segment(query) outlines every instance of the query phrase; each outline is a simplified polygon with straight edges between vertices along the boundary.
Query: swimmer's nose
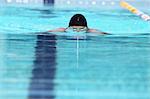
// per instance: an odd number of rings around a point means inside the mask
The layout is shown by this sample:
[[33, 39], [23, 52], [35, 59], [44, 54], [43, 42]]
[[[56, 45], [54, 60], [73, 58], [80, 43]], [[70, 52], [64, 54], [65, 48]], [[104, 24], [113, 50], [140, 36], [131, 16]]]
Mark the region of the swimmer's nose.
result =
[[77, 32], [80, 32], [80, 30], [77, 30]]

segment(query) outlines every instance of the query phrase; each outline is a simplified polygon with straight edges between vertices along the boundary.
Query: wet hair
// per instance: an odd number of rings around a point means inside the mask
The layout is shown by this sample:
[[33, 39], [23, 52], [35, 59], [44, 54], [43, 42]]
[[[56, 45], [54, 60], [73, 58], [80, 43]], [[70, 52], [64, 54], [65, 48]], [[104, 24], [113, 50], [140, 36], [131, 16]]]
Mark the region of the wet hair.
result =
[[86, 18], [81, 14], [75, 14], [75, 16], [74, 14], [70, 20], [69, 24], [69, 28], [71, 26], [83, 26], [88, 27], [87, 24]]

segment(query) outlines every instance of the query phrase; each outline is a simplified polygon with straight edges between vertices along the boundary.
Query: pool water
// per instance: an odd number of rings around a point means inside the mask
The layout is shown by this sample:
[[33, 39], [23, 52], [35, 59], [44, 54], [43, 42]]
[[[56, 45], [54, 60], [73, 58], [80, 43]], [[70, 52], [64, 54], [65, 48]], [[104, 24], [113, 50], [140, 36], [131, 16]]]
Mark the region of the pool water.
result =
[[[138, 17], [121, 8], [116, 10], [96, 9], [98, 10], [92, 9], [87, 10], [85, 9], [63, 9], [47, 7], [17, 7], [7, 6], [0, 9], [0, 70], [0, 98], [3, 99], [75, 99], [150, 99], [150, 58], [150, 23], [142, 20]], [[113, 34], [111, 35], [106, 35], [86, 34], [82, 33], [76, 34], [71, 32], [69, 33], [46, 33], [45, 31], [59, 27], [68, 27], [68, 22], [71, 16], [77, 13], [81, 13], [85, 15], [88, 21], [89, 27], [98, 29]], [[149, 10], [145, 11], [150, 14]]]

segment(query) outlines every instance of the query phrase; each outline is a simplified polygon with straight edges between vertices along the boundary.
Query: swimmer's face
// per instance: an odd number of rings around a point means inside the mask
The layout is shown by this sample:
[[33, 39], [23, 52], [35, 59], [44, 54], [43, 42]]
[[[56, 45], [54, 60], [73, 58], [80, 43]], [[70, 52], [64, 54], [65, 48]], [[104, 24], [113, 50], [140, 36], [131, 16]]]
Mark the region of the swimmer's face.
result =
[[72, 26], [70, 27], [74, 30], [72, 31], [78, 32], [87, 31], [87, 27], [83, 26]]

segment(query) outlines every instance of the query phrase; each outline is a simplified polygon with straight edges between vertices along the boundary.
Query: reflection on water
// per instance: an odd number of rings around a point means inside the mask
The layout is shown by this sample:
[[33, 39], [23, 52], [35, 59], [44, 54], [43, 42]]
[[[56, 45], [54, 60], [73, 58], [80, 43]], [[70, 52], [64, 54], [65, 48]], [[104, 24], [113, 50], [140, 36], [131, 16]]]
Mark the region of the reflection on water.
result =
[[90, 39], [70, 39], [66, 36], [59, 36], [42, 33], [40, 34], [29, 35], [21, 34], [7, 34], [3, 39], [1, 34], [0, 42], [3, 42], [3, 50], [1, 46], [2, 57], [4, 61], [0, 68], [1, 70], [0, 87], [2, 90], [0, 96], [4, 99], [23, 99], [68, 99], [72, 98], [77, 99], [137, 99], [150, 99], [149, 93], [150, 91], [150, 85], [149, 81], [150, 71], [150, 49], [149, 42], [150, 44], [150, 39], [148, 35], [127, 36], [89, 36]]

